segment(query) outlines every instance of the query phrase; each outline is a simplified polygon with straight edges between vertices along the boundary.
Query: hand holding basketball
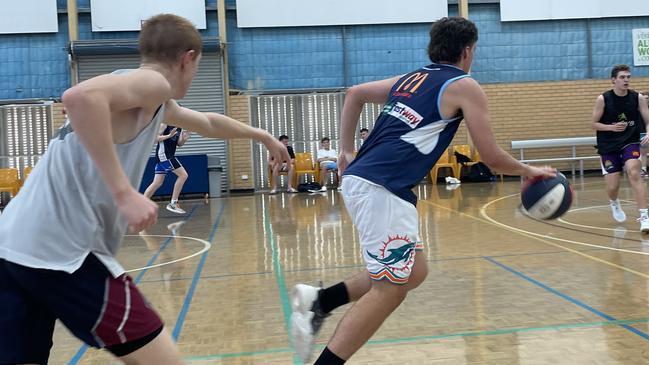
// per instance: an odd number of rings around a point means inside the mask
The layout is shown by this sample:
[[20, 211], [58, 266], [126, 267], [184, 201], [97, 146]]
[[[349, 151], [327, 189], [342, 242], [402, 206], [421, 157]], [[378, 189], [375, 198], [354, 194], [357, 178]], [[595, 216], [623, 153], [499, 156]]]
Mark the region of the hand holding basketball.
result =
[[523, 206], [529, 215], [534, 218], [546, 220], [549, 219], [555, 219], [566, 213], [570, 208], [573, 198], [573, 190], [563, 174], [558, 173], [553, 177], [546, 177], [540, 176], [528, 179], [524, 182], [521, 193], [521, 198]]

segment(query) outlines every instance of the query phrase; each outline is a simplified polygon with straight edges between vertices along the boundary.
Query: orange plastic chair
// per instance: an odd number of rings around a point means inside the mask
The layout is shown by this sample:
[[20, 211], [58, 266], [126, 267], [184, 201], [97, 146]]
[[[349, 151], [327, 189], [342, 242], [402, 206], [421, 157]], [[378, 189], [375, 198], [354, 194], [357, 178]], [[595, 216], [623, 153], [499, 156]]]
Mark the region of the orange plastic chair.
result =
[[309, 174], [313, 175], [315, 181], [318, 181], [318, 169], [314, 168], [313, 160], [311, 154], [307, 152], [303, 153], [296, 153], [295, 164], [295, 178], [298, 183], [301, 175], [305, 174]]
[[21, 186], [21, 182], [18, 175], [18, 170], [13, 168], [2, 168], [0, 171], [0, 192], [4, 191], [10, 193], [13, 197], [17, 194]]
[[22, 181], [23, 185], [24, 183], [31, 172], [32, 172], [33, 168], [32, 166], [28, 166], [23, 169]]
[[459, 176], [459, 171], [458, 166], [455, 155], [451, 151], [450, 146], [442, 155], [438, 161], [432, 168], [430, 171], [430, 177], [432, 185], [437, 183], [437, 177], [439, 169], [444, 168], [450, 168], [452, 172], [452, 176], [458, 178]]

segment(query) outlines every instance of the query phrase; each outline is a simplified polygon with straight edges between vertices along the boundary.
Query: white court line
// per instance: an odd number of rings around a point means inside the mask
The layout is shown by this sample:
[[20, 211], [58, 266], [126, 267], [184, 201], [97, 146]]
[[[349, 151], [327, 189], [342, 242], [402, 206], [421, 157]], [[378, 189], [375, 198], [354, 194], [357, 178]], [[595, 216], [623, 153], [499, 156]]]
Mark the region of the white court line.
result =
[[534, 232], [528, 231], [504, 224], [497, 221], [492, 218], [486, 213], [486, 209], [492, 204], [505, 199], [521, 195], [519, 194], [514, 194], [505, 196], [486, 203], [481, 207], [480, 212], [481, 216], [492, 223], [509, 230], [529, 235], [558, 241], [568, 243], [585, 246], [615, 251], [649, 256], [649, 252], [637, 251], [598, 245], [577, 241], [564, 239], [552, 236], [540, 234]]
[[203, 244], [205, 246], [197, 252], [190, 255], [173, 260], [139, 268], [131, 269], [125, 271], [128, 273], [140, 271], [163, 266], [170, 265], [179, 262], [184, 261], [202, 254], [210, 249], [211, 245], [208, 241], [192, 237], [181, 236], [163, 235], [125, 235], [125, 237], [140, 237], [144, 236], [147, 237], [174, 238], [178, 238], [197, 241]]

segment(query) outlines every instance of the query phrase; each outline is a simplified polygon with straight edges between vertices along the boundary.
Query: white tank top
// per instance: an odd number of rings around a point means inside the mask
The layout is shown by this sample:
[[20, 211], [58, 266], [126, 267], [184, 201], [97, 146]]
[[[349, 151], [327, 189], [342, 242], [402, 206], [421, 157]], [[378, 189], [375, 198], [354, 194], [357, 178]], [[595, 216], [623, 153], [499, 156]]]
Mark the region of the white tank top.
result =
[[[96, 166], [67, 121], [52, 140], [46, 152], [37, 164], [18, 195], [12, 199], [0, 217], [0, 258], [27, 267], [57, 270], [72, 273], [80, 267], [88, 254], [92, 253], [105, 264], [115, 278], [125, 272], [115, 258], [127, 228], [127, 222], [121, 215]], [[149, 124], [131, 142], [115, 145], [122, 167], [134, 188], [139, 188], [145, 167], [161, 122], [164, 117], [164, 106], [161, 106]]]

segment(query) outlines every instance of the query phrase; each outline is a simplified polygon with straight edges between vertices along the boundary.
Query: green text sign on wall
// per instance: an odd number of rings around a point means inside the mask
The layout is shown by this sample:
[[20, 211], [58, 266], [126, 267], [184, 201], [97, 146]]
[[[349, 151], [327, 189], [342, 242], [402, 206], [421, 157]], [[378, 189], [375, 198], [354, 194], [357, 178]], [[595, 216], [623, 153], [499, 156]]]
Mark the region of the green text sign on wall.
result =
[[649, 65], [649, 27], [644, 29], [633, 29], [633, 41], [634, 63], [635, 66], [645, 66]]

